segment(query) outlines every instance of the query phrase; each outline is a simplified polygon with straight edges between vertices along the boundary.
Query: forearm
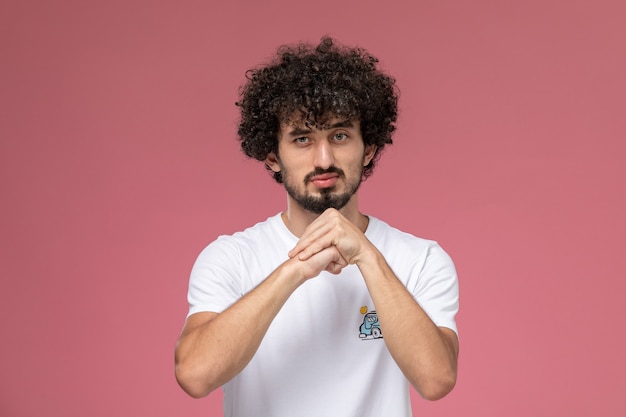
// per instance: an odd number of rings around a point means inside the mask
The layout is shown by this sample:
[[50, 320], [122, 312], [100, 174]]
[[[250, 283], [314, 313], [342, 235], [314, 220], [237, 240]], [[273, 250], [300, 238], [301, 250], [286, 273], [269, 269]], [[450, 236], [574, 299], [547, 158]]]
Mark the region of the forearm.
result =
[[443, 397], [453, 388], [456, 381], [458, 348], [456, 336], [452, 330], [439, 328], [435, 324], [398, 279], [377, 249], [372, 246], [357, 263], [363, 275], [377, 312], [385, 342], [392, 356], [409, 381], [424, 398], [435, 399]]
[[196, 319], [194, 315], [189, 318], [178, 341], [176, 349], [176, 377], [182, 388], [192, 397], [201, 397], [205, 396], [237, 375], [252, 359], [271, 323], [289, 297], [302, 281], [294, 272], [293, 266], [286, 263], [278, 268], [257, 287], [220, 314], [214, 314], [206, 321]]

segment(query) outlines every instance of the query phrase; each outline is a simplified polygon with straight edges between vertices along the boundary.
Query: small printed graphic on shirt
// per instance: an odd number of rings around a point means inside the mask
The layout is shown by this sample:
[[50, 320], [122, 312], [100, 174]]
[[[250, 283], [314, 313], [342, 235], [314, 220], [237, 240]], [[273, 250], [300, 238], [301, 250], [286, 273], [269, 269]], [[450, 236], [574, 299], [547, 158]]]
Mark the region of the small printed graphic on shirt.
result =
[[371, 340], [376, 339], [383, 338], [379, 323], [377, 314], [375, 310], [369, 311], [368, 306], [361, 306], [360, 313], [364, 315], [363, 320], [359, 327], [359, 338], [362, 340]]

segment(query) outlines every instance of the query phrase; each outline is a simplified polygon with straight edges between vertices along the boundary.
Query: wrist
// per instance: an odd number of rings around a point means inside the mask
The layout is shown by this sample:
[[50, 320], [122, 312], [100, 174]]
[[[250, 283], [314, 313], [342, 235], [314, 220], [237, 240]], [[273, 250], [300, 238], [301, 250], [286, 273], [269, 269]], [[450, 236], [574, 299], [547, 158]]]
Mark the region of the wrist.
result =
[[277, 272], [279, 272], [279, 279], [289, 285], [293, 286], [294, 289], [298, 287], [308, 279], [303, 269], [301, 261], [294, 257], [289, 259], [279, 266]]
[[379, 259], [383, 259], [382, 255], [378, 249], [367, 239], [363, 248], [358, 255], [353, 258], [353, 263], [360, 268], [375, 263], [379, 263]]

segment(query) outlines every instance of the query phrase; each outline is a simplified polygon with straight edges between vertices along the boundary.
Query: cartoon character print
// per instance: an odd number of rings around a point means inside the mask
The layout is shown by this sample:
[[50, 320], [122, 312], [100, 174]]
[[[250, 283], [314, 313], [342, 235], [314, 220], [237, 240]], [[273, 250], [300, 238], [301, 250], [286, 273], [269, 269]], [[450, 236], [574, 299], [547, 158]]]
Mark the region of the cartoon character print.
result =
[[364, 314], [363, 321], [359, 328], [359, 338], [362, 340], [371, 340], [376, 339], [383, 338], [379, 323], [377, 314], [375, 310], [370, 311], [368, 312], [367, 306], [363, 306], [360, 310], [361, 314]]

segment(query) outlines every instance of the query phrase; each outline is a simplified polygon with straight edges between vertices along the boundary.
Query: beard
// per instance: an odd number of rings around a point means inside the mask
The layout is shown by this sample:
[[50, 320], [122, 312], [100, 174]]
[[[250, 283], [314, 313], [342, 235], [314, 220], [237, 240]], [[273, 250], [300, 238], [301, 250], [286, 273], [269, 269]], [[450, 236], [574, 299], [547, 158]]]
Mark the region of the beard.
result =
[[[363, 167], [356, 178], [350, 181], [347, 180], [344, 171], [338, 168], [332, 166], [327, 169], [318, 168], [314, 171], [306, 175], [304, 179], [305, 191], [301, 193], [294, 184], [290, 180], [288, 173], [282, 167], [283, 179], [283, 183], [288, 194], [294, 200], [304, 209], [316, 214], [320, 214], [329, 208], [333, 208], [339, 210], [346, 205], [357, 191], [361, 183], [362, 177]], [[334, 173], [338, 175], [339, 179], [346, 181], [346, 190], [341, 193], [335, 193], [336, 186], [320, 189], [320, 195], [313, 195], [306, 191], [306, 186], [314, 176], [325, 174]]]

